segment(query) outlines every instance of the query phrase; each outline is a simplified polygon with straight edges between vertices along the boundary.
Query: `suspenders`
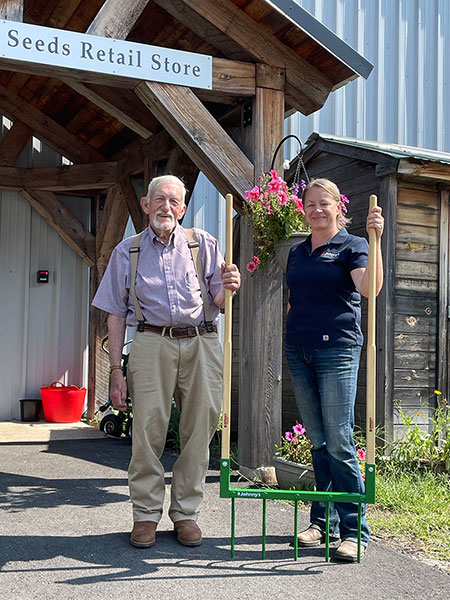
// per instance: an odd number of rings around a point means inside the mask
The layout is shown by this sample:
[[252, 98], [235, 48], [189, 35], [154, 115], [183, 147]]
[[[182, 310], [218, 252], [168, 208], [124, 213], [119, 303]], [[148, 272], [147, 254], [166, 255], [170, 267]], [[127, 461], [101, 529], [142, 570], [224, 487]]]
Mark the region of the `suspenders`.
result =
[[[210, 307], [208, 300], [208, 296], [204, 280], [203, 266], [199, 250], [199, 244], [192, 229], [184, 229], [188, 240], [188, 246], [191, 252], [195, 270], [198, 277], [203, 304], [205, 323], [206, 328], [208, 332], [214, 331]], [[134, 236], [130, 250], [130, 293], [132, 297], [138, 322], [137, 331], [144, 331], [144, 326], [145, 320], [135, 292], [135, 286], [141, 238], [143, 232]]]
[[130, 293], [133, 299], [135, 309], [135, 313], [138, 321], [138, 325], [137, 330], [141, 332], [144, 331], [144, 326], [145, 320], [135, 292], [135, 287], [137, 267], [140, 249], [140, 243], [143, 231], [139, 234], [133, 236], [133, 241], [129, 251], [130, 253]]
[[207, 299], [208, 297], [204, 279], [203, 266], [199, 250], [200, 245], [199, 244], [192, 229], [184, 229], [188, 240], [188, 246], [190, 250], [200, 287], [204, 311], [204, 320], [206, 328], [208, 332], [214, 332], [213, 325], [210, 307]]

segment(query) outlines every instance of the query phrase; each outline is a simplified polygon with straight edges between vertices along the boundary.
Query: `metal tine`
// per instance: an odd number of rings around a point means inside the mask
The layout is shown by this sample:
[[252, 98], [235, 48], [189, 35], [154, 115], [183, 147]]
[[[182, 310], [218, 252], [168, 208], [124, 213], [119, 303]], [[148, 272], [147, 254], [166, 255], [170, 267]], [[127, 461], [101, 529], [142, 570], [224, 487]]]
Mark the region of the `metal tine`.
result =
[[326, 528], [325, 539], [326, 547], [325, 558], [326, 562], [329, 562], [330, 555], [329, 548], [329, 536], [330, 514], [330, 503], [328, 500], [326, 503]]
[[295, 500], [294, 503], [294, 560], [297, 561], [298, 559], [298, 500]]
[[267, 507], [267, 501], [264, 497], [263, 501], [263, 505], [262, 526], [262, 559], [265, 559], [266, 555], [266, 521], [267, 515], [266, 511]]
[[231, 558], [234, 558], [235, 554], [235, 497], [232, 497], [231, 510]]

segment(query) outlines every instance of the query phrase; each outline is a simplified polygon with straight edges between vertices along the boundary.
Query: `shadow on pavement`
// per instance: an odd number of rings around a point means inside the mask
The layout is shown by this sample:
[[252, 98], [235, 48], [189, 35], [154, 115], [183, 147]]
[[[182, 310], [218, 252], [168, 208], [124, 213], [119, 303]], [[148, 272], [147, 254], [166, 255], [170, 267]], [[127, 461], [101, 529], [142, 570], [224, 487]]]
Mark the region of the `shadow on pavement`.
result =
[[[266, 551], [266, 560], [261, 562], [260, 538], [251, 536], [240, 538], [234, 561], [230, 559], [229, 538], [206, 538], [200, 547], [186, 548], [179, 545], [172, 531], [162, 531], [157, 534], [157, 544], [150, 549], [132, 549], [128, 542], [129, 533], [112, 533], [104, 535], [66, 536], [0, 536], [0, 544], [3, 556], [8, 557], [0, 566], [2, 573], [39, 573], [51, 570], [55, 582], [76, 585], [116, 581], [145, 580], [208, 579], [216, 577], [220, 578], [227, 577], [254, 577], [322, 574], [332, 564], [323, 562], [323, 551], [308, 551], [311, 562], [305, 563], [286, 562], [271, 566], [269, 561], [292, 560], [292, 551], [286, 549], [286, 537], [267, 536], [267, 544], [283, 544], [284, 548]], [[48, 567], [44, 563], [59, 556], [65, 557], [64, 566], [58, 569], [53, 561]], [[255, 545], [255, 550], [239, 549], [239, 546]], [[80, 573], [89, 570], [90, 574]], [[74, 566], [73, 561], [80, 563]], [[239, 561], [247, 561], [244, 565]]]

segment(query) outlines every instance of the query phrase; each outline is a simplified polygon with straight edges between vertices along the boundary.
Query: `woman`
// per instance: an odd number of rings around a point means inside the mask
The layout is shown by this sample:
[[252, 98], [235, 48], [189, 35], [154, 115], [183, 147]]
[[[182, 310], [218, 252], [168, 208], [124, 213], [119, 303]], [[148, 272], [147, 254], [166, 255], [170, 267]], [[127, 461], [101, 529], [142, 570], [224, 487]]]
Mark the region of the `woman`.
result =
[[[354, 409], [359, 361], [363, 338], [361, 330], [361, 295], [368, 297], [369, 282], [367, 239], [349, 235], [344, 226], [350, 221], [344, 216], [345, 206], [337, 185], [326, 179], [315, 179], [308, 184], [302, 195], [306, 221], [311, 229], [311, 236], [291, 249], [288, 260], [286, 278], [289, 291], [289, 298], [286, 333], [286, 353], [299, 412], [313, 446], [313, 462], [318, 490], [364, 493], [364, 486], [358, 463], [353, 439]], [[358, 503], [336, 503], [330, 507], [330, 537], [342, 540], [334, 556], [338, 560], [353, 562], [357, 561]], [[325, 540], [325, 502], [312, 502], [309, 528], [298, 536], [299, 544], [303, 546], [317, 546]], [[376, 287], [378, 294], [382, 286], [383, 276], [381, 241], [384, 223], [380, 207], [375, 207], [368, 215], [365, 228], [375, 228], [377, 260]], [[367, 545], [370, 536], [364, 506], [362, 524], [362, 553]]]

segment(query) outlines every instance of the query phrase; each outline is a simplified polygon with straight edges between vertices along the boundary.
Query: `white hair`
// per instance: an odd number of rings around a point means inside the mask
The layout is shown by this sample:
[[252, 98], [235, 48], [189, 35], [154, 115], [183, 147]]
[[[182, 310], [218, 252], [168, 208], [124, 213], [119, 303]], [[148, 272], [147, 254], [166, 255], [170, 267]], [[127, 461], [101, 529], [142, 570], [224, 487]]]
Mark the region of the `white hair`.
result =
[[149, 201], [152, 190], [166, 183], [169, 184], [174, 184], [181, 185], [182, 189], [182, 197], [183, 205], [185, 202], [186, 188], [184, 182], [176, 176], [172, 175], [162, 175], [152, 179], [148, 186], [147, 195], [147, 201]]

